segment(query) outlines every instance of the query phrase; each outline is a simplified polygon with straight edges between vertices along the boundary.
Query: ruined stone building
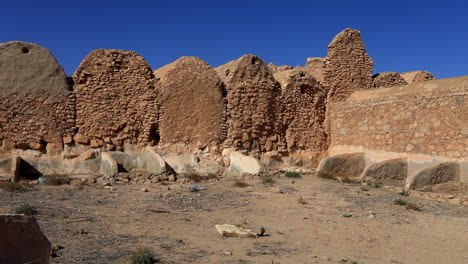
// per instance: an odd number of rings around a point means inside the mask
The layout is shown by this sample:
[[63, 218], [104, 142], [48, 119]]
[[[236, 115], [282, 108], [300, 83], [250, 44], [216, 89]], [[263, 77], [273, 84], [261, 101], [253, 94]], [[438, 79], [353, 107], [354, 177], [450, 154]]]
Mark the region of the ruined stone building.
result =
[[[0, 174], [15, 171], [18, 159], [26, 161], [39, 172], [48, 174], [54, 166], [67, 173], [99, 173], [110, 175], [120, 170], [146, 170], [154, 173], [166, 171], [166, 165], [177, 172], [200, 171], [222, 173], [227, 171], [255, 173], [272, 168], [273, 164], [279, 169], [316, 167], [318, 158], [324, 157], [318, 168], [322, 170], [336, 168], [336, 164], [354, 164], [348, 174], [358, 177], [387, 177], [382, 182], [406, 181], [407, 186], [423, 186], [428, 183], [450, 180], [468, 181], [468, 132], [467, 77], [439, 80], [427, 71], [373, 73], [373, 61], [367, 53], [360, 32], [353, 29], [345, 29], [331, 40], [325, 58], [310, 57], [303, 67], [267, 65], [256, 55], [246, 55], [216, 68], [195, 57], [183, 57], [159, 69], [153, 70], [145, 60], [135, 52], [110, 49], [95, 49], [83, 60], [72, 77], [68, 77], [48, 49], [30, 43], [14, 42], [0, 44], [0, 141]], [[432, 172], [446, 169], [449, 176], [435, 179]]]

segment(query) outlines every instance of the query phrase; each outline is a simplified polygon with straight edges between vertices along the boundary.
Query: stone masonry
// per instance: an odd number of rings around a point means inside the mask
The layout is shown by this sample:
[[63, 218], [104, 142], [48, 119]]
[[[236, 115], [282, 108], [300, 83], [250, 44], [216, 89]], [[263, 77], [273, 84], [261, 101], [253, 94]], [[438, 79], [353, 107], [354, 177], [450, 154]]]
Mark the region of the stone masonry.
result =
[[373, 76], [373, 80], [372, 89], [388, 87], [402, 85], [406, 85], [407, 83], [399, 73], [395, 72], [383, 72], [385, 73], [380, 73]]
[[435, 80], [435, 76], [431, 73], [427, 71], [414, 71], [410, 72], [402, 73], [401, 75], [405, 81], [409, 84], [416, 82], [421, 82], [426, 81]]

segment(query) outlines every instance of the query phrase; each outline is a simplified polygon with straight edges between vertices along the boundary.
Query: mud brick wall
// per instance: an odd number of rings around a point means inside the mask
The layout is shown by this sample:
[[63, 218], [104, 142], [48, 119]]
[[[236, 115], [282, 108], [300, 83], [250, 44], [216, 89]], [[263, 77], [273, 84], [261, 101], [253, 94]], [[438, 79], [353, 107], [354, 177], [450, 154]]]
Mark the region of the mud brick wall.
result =
[[426, 81], [435, 80], [436, 79], [434, 75], [431, 73], [427, 71], [413, 71], [411, 72], [401, 73], [401, 75], [408, 84], [410, 84], [416, 82], [422, 82]]
[[99, 49], [91, 52], [82, 62], [73, 76], [76, 84], [75, 92], [77, 113], [76, 122], [78, 129], [78, 133], [75, 137], [75, 143], [88, 144], [92, 147], [122, 150], [125, 144], [137, 144], [142, 145], [158, 143], [159, 139], [159, 111], [161, 103], [156, 88], [156, 80], [150, 66], [141, 56], [134, 52], [110, 49]]
[[373, 76], [373, 82], [372, 89], [388, 87], [403, 85], [406, 85], [407, 83], [399, 73], [395, 72], [383, 72], [385, 73], [380, 73]]
[[74, 96], [71, 91], [72, 84], [49, 50], [32, 43], [14, 41], [0, 44], [0, 88], [3, 92], [0, 96], [0, 138], [3, 150], [10, 150], [16, 148], [37, 150], [50, 153], [63, 150], [63, 137], [73, 135], [75, 130], [75, 119]]
[[216, 72], [210, 65], [198, 58], [194, 57], [182, 57], [176, 61], [161, 68], [154, 72], [155, 76], [160, 79], [157, 86], [162, 96], [162, 101], [163, 109], [160, 120], [160, 130], [161, 144], [170, 143], [183, 143], [203, 147], [211, 145], [218, 145], [223, 142], [226, 137], [227, 131], [225, 118], [223, 117], [225, 88]]
[[216, 68], [217, 73], [226, 85], [227, 95], [227, 107], [228, 137], [225, 143], [226, 147], [234, 147], [239, 150], [253, 151], [257, 150], [263, 152], [276, 150], [282, 152], [287, 151], [286, 144], [283, 136], [284, 131], [280, 124], [278, 112], [280, 108], [279, 100], [281, 95], [281, 89], [279, 83], [274, 79], [273, 75], [266, 64], [259, 58], [253, 55], [246, 55], [238, 59]]
[[325, 88], [311, 75], [303, 70], [295, 69], [276, 73], [275, 72], [274, 77], [282, 85], [280, 118], [282, 125], [286, 130], [285, 135], [289, 154], [295, 152], [302, 150], [314, 152], [321, 152], [327, 150], [327, 136], [325, 132], [324, 125], [326, 106], [326, 99], [327, 93]]
[[330, 114], [331, 118], [331, 146], [337, 146], [350, 145], [363, 147], [370, 150], [375, 150], [433, 155], [454, 158], [468, 158], [468, 77], [453, 78], [413, 84], [406, 86], [370, 91], [356, 92], [345, 102], [331, 104]]

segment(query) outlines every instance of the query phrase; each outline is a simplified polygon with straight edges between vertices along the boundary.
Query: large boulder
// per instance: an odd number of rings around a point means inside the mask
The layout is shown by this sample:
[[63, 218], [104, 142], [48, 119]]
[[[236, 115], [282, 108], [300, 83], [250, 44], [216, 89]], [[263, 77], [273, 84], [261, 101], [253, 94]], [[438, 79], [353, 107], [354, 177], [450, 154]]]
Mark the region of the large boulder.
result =
[[324, 174], [335, 177], [350, 178], [356, 178], [360, 177], [365, 168], [366, 164], [364, 154], [360, 153], [356, 153], [352, 154], [344, 154], [328, 157], [322, 160], [319, 165], [317, 170], [319, 174]]
[[342, 101], [349, 97], [355, 91], [365, 89], [369, 89], [372, 85], [372, 81], [373, 62], [367, 53], [361, 36], [360, 31], [348, 28], [336, 35], [328, 47], [328, 53], [325, 62], [324, 74], [322, 84], [330, 89], [328, 96], [331, 101]]
[[327, 136], [324, 129], [324, 125], [326, 106], [326, 90], [314, 77], [304, 70], [296, 69], [279, 72], [274, 73], [275, 78], [281, 85], [281, 109], [280, 117], [281, 123], [286, 131], [285, 136], [289, 153], [300, 150], [304, 150], [314, 152], [321, 152], [327, 149]]
[[396, 86], [402, 85], [406, 85], [407, 83], [405, 80], [399, 73], [395, 72], [383, 72], [385, 73], [380, 73], [373, 75], [373, 82], [372, 89], [382, 88]]
[[363, 180], [369, 180], [381, 183], [388, 184], [404, 185], [407, 174], [408, 168], [408, 164], [406, 159], [391, 159], [393, 160], [388, 160], [377, 163], [370, 166], [366, 168], [363, 174]]
[[48, 264], [49, 262], [51, 248], [51, 244], [42, 232], [37, 222], [34, 217], [19, 215], [0, 215], [0, 263], [21, 263]]
[[409, 84], [416, 82], [422, 82], [426, 81], [435, 80], [435, 76], [431, 73], [427, 71], [413, 71], [411, 72], [401, 73], [402, 78]]
[[183, 143], [201, 146], [216, 145], [220, 144], [226, 137], [226, 124], [223, 118], [225, 89], [223, 84], [214, 69], [201, 59], [194, 57], [182, 57], [176, 61], [154, 72], [155, 76], [161, 80], [158, 83], [158, 88], [161, 92], [163, 109], [160, 121], [160, 133], [161, 143]]
[[158, 119], [160, 106], [159, 97], [155, 86], [156, 80], [150, 67], [146, 61], [135, 52], [111, 49], [99, 49], [93, 51], [83, 60], [73, 76], [77, 86], [75, 90], [77, 103], [77, 112], [76, 121], [78, 128], [78, 134], [75, 138], [76, 141], [79, 137], [82, 144], [94, 143], [95, 147], [122, 150], [125, 144], [134, 144], [141, 143], [142, 145], [158, 143], [159, 139]]
[[261, 166], [258, 160], [253, 157], [243, 154], [237, 151], [232, 151], [225, 149], [223, 152], [223, 156], [229, 160], [229, 165], [227, 170], [229, 173], [240, 174], [246, 173], [249, 174], [258, 174], [261, 170]]
[[282, 152], [287, 150], [283, 137], [284, 132], [279, 123], [277, 112], [280, 104], [279, 100], [281, 92], [279, 83], [277, 83], [267, 65], [258, 57], [254, 55], [246, 55], [238, 59], [216, 68], [218, 74], [226, 85], [227, 93], [227, 102], [228, 139], [225, 145], [240, 150], [265, 152], [275, 150]]
[[451, 181], [460, 180], [460, 166], [458, 163], [447, 162], [439, 164], [421, 170], [416, 172], [408, 178], [405, 189], [420, 189], [426, 186], [434, 185]]
[[2, 92], [0, 96], [0, 137], [3, 141], [3, 147], [8, 149], [15, 148], [39, 150], [45, 152], [48, 144], [62, 144], [62, 138], [74, 133], [75, 125], [74, 114], [75, 116], [74, 96], [72, 92], [73, 84], [67, 76], [50, 51], [43, 47], [32, 43], [14, 41], [0, 44], [0, 88]]

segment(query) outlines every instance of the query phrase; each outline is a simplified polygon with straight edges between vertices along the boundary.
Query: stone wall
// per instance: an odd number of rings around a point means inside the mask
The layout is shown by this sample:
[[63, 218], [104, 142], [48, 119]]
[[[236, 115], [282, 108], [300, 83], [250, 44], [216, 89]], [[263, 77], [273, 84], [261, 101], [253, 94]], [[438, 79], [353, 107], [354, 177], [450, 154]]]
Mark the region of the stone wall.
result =
[[225, 88], [215, 70], [205, 62], [198, 58], [194, 57], [182, 57], [176, 61], [159, 69], [154, 72], [155, 76], [160, 79], [157, 86], [162, 96], [162, 107], [160, 122], [160, 130], [161, 144], [170, 143], [182, 143], [204, 147], [211, 145], [218, 145], [223, 142], [227, 135], [227, 129], [225, 120], [223, 118]]
[[74, 138], [76, 143], [88, 145], [94, 148], [102, 148], [110, 150], [122, 150], [125, 144], [139, 144], [143, 145], [157, 143], [159, 139], [159, 132], [158, 125], [160, 102], [156, 87], [156, 80], [149, 65], [141, 56], [134, 52], [110, 49], [99, 49], [91, 52], [82, 62], [73, 76], [76, 84], [75, 92], [77, 113], [76, 122], [78, 129], [78, 133]]
[[20, 149], [31, 149], [49, 153], [58, 152], [63, 149], [63, 137], [73, 135], [75, 128], [75, 120], [74, 97], [72, 93], [72, 85], [61, 67], [50, 52], [46, 49], [35, 44], [17, 41], [0, 44], [0, 88], [2, 92], [0, 96], [0, 138], [3, 150]]
[[246, 55], [238, 59], [216, 68], [218, 74], [226, 85], [227, 93], [227, 106], [228, 136], [225, 146], [234, 147], [239, 150], [254, 151], [259, 151], [263, 152], [276, 150], [282, 152], [287, 151], [283, 136], [284, 132], [279, 122], [277, 112], [280, 106], [279, 101], [281, 90], [280, 86], [274, 78], [267, 65], [259, 58], [253, 55]]
[[281, 105], [280, 118], [282, 126], [285, 128], [285, 136], [289, 153], [300, 151], [321, 152], [327, 150], [327, 136], [324, 129], [324, 125], [326, 105], [326, 89], [311, 75], [303, 70], [295, 69], [274, 73], [275, 79], [281, 83]]
[[325, 63], [326, 59], [324, 58], [317, 57], [313, 57], [311, 58], [307, 58], [306, 64], [303, 68], [303, 70], [308, 71], [314, 78], [320, 82], [324, 82], [324, 77]]
[[388, 87], [403, 85], [406, 85], [407, 83], [399, 73], [395, 72], [385, 72], [383, 73], [376, 74], [373, 76], [373, 80], [372, 89]]
[[434, 80], [436, 79], [434, 75], [431, 73], [427, 71], [414, 71], [410, 72], [402, 73], [401, 75], [405, 81], [409, 84], [416, 82], [420, 82]]
[[451, 158], [468, 158], [468, 76], [456, 78], [425, 82], [370, 91], [360, 91], [353, 94], [347, 101], [332, 103], [330, 107], [331, 135], [331, 147], [354, 146], [360, 147], [366, 150], [373, 150], [402, 153], [421, 154]]

